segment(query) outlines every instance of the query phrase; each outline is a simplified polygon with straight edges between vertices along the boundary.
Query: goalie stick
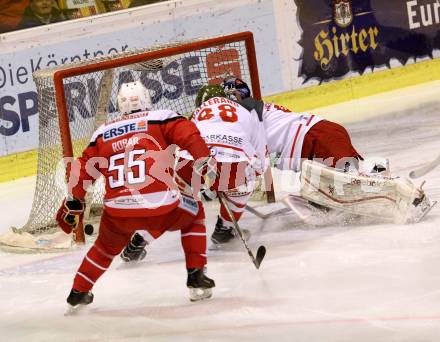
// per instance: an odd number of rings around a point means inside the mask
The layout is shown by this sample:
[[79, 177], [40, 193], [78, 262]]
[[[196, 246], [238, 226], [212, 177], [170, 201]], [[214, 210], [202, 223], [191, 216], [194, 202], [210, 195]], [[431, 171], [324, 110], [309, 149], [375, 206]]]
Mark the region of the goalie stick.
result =
[[222, 192], [218, 192], [218, 195], [220, 200], [223, 204], [230, 218], [233, 223], [234, 228], [237, 234], [240, 238], [242, 242], [248, 253], [248, 254], [256, 268], [259, 269], [260, 266], [262, 261], [265, 256], [266, 252], [266, 248], [264, 246], [260, 246], [257, 251], [255, 258], [252, 252], [248, 246], [246, 241], [243, 235], [243, 233], [236, 220], [225, 198], [225, 196]]
[[280, 215], [285, 213], [286, 212], [291, 211], [287, 208], [281, 208], [272, 212], [265, 214], [262, 213], [255, 208], [252, 207], [248, 205], [246, 205], [245, 209], [251, 213], [259, 218], [264, 220], [276, 215]]
[[409, 173], [409, 177], [413, 179], [418, 178], [423, 176], [431, 171], [439, 165], [440, 165], [440, 154], [436, 159], [425, 165], [417, 169], [412, 171]]

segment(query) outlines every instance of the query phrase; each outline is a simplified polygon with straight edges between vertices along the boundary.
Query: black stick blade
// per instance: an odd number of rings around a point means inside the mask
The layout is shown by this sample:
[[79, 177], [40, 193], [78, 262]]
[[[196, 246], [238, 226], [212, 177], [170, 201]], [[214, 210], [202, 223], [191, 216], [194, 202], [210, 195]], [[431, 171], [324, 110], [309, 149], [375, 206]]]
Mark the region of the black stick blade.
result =
[[264, 246], [260, 246], [257, 251], [257, 252], [254, 264], [255, 264], [256, 268], [259, 269], [260, 265], [266, 254], [266, 248]]

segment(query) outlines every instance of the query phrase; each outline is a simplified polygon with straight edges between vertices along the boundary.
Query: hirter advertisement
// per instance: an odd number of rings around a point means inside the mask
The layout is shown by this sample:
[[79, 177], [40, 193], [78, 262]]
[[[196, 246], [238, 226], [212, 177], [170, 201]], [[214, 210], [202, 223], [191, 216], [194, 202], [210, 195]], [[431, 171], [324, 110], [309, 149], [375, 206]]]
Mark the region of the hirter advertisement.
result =
[[440, 48], [440, 4], [433, 0], [389, 0], [385, 1], [377, 0], [296, 0], [298, 21], [302, 30], [302, 36], [299, 43], [303, 48], [300, 70], [300, 75], [305, 82], [311, 79], [317, 79], [323, 81], [340, 78], [350, 72], [364, 73], [366, 69], [386, 66], [390, 66], [391, 59], [397, 59], [403, 66], [410, 59], [425, 57], [433, 57], [433, 50]]

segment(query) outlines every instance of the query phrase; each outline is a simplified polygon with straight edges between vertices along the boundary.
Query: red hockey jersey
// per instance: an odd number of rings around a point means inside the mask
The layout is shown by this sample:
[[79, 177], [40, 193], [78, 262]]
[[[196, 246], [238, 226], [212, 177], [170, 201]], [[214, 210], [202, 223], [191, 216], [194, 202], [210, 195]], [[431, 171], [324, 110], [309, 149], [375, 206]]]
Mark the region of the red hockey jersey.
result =
[[173, 172], [176, 146], [188, 150], [196, 159], [209, 156], [210, 152], [194, 123], [174, 112], [169, 110], [158, 110], [131, 114], [99, 127], [92, 137], [90, 143], [81, 156], [72, 165], [68, 174], [70, 194], [77, 199], [84, 199], [87, 187], [97, 179], [102, 174], [105, 178], [106, 193], [104, 199], [104, 208], [109, 215], [121, 217], [138, 217], [162, 215], [172, 210], [178, 205], [180, 194], [176, 185], [173, 180]]

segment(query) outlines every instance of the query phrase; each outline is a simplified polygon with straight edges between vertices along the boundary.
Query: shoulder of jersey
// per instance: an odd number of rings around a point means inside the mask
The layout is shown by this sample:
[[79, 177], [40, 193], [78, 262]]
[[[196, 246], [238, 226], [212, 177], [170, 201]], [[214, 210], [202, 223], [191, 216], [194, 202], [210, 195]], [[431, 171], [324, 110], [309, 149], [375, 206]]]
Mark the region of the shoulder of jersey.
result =
[[179, 114], [171, 110], [153, 110], [155, 111], [150, 111], [135, 113], [126, 116], [122, 118], [119, 118], [107, 123], [103, 124], [96, 130], [91, 139], [90, 142], [95, 142], [98, 137], [103, 135], [107, 131], [113, 128], [116, 128], [120, 126], [124, 126], [133, 123], [137, 123], [142, 121], [148, 124], [164, 123], [178, 119], [183, 117]]
[[[202, 104], [199, 108], [218, 105], [227, 104], [235, 106], [239, 109], [242, 109], [248, 111], [246, 108], [239, 103], [233, 100], [223, 97], [214, 97], [210, 99], [202, 103]], [[196, 112], [198, 110], [197, 108]]]
[[274, 104], [269, 102], [264, 102], [264, 110], [270, 110], [274, 109]]
[[292, 111], [284, 106], [273, 103], [264, 103], [264, 111], [267, 112], [279, 112], [288, 113], [299, 114], [299, 113]]
[[152, 111], [149, 111], [148, 114], [148, 118], [147, 116], [148, 121], [160, 123], [178, 119], [180, 118], [184, 118], [183, 116], [171, 110], [156, 110]]

